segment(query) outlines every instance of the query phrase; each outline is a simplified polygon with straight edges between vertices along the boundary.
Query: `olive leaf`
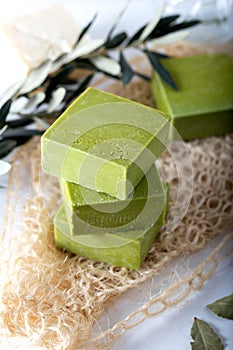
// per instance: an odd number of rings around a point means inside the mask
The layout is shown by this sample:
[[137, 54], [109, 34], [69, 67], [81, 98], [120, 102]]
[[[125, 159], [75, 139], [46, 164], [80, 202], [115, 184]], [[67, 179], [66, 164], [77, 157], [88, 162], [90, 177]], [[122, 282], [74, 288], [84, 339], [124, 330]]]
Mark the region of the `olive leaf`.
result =
[[18, 142], [20, 138], [29, 137], [37, 135], [42, 135], [44, 132], [44, 130], [30, 129], [19, 128], [17, 129], [7, 129], [1, 136], [1, 140], [11, 139], [18, 140]]
[[65, 56], [63, 63], [64, 64], [83, 56], [87, 55], [91, 52], [95, 51], [101, 47], [104, 43], [105, 41], [102, 39], [94, 39], [86, 42], [81, 45], [79, 44], [69, 53]]
[[178, 90], [177, 86], [173, 78], [169, 72], [162, 64], [160, 58], [160, 56], [155, 52], [147, 50], [144, 50], [144, 51], [148, 58], [151, 64], [154, 69], [166, 83], [170, 86], [175, 90]]
[[161, 37], [171, 33], [186, 29], [196, 25], [200, 23], [200, 21], [195, 19], [195, 20], [180, 22], [181, 23], [176, 23], [176, 19], [180, 16], [177, 15], [173, 15], [175, 16], [166, 17], [162, 18], [161, 19], [158, 24], [152, 32], [148, 38], [148, 40]]
[[7, 140], [0, 141], [0, 158], [2, 158], [9, 154], [17, 145], [17, 142], [16, 141], [11, 139], [7, 139]]
[[112, 34], [117, 26], [119, 22], [126, 10], [128, 6], [131, 1], [132, 0], [128, 0], [123, 7], [119, 12], [120, 13], [116, 14], [115, 18], [111, 27], [108, 33], [107, 39], [106, 42], [109, 41], [112, 35]]
[[23, 80], [18, 81], [9, 87], [4, 93], [1, 97], [0, 100], [0, 106], [2, 107], [5, 102], [12, 98], [16, 97], [25, 81], [25, 79], [21, 79]]
[[80, 42], [83, 37], [87, 32], [96, 19], [97, 18], [97, 14], [95, 14], [91, 21], [87, 24], [80, 33], [78, 38], [76, 42], [76, 45]]
[[66, 93], [66, 89], [63, 87], [59, 87], [59, 88], [55, 90], [52, 94], [52, 96], [49, 102], [47, 110], [47, 114], [48, 112], [49, 114], [56, 110], [56, 108], [60, 105], [64, 98]]
[[146, 25], [144, 25], [139, 29], [138, 29], [132, 37], [128, 39], [126, 46], [130, 46], [133, 43], [137, 41], [146, 27]]
[[25, 110], [27, 111], [31, 110], [36, 107], [42, 102], [43, 102], [46, 96], [44, 92], [41, 91], [36, 93], [31, 97], [29, 98], [27, 102], [23, 108], [24, 112]]
[[170, 29], [173, 22], [174, 22], [181, 16], [177, 14], [174, 15], [169, 16], [161, 17], [158, 23], [154, 29], [151, 33], [148, 38], [149, 39], [156, 37], [157, 37], [160, 35], [164, 35], [163, 32], [164, 28], [166, 31], [168, 28]]
[[[70, 102], [82, 92], [88, 86], [95, 74], [99, 72], [109, 77], [120, 80], [127, 85], [135, 75], [143, 79], [150, 80], [148, 76], [135, 70], [125, 58], [123, 51], [130, 47], [138, 49], [143, 52], [146, 44], [157, 38], [165, 37], [164, 42], [168, 40], [177, 40], [184, 36], [184, 33], [178, 35], [168, 36], [169, 33], [180, 31], [200, 23], [198, 20], [194, 20], [176, 23], [180, 15], [168, 16], [161, 18], [162, 8], [158, 11], [153, 19], [139, 28], [133, 36], [129, 36], [124, 31], [112, 36], [115, 29], [131, 0], [128, 0], [122, 10], [117, 14], [109, 31], [106, 39], [90, 39], [86, 34], [93, 24], [97, 16], [96, 14], [85, 27], [81, 30], [71, 51], [63, 53], [53, 61], [47, 60], [38, 67], [30, 71], [27, 78], [15, 84], [9, 88], [0, 100], [0, 140], [1, 144], [4, 140], [14, 140], [16, 145], [26, 142], [34, 135], [43, 133], [43, 131], [30, 130], [22, 128], [34, 122], [46, 130], [49, 125], [44, 118], [50, 116], [57, 118], [67, 107]], [[175, 90], [176, 85], [172, 77], [163, 65], [161, 59], [166, 57], [165, 55], [147, 50], [145, 52], [152, 66], [162, 78], [165, 81]], [[7, 121], [7, 115], [11, 112], [8, 104], [10, 104], [9, 100], [16, 100], [21, 98], [23, 96], [28, 97], [28, 102], [24, 108], [17, 112], [20, 118]], [[76, 74], [76, 69], [88, 69], [91, 73], [80, 81]], [[120, 53], [118, 62], [111, 53], [114, 50]], [[10, 146], [4, 150], [11, 150]], [[40, 87], [40, 92], [36, 91]]]
[[213, 303], [212, 303], [206, 306], [210, 309], [210, 310], [219, 316], [225, 318], [232, 320], [233, 320], [233, 294], [230, 295], [223, 298], [219, 299]]
[[7, 116], [10, 110], [11, 104], [12, 106], [12, 99], [10, 99], [4, 103], [0, 109], [0, 129], [4, 126], [6, 119]]
[[134, 71], [133, 70], [126, 60], [124, 56], [122, 50], [120, 53], [120, 62], [121, 70], [122, 76], [121, 74], [121, 79], [124, 85], [126, 85], [130, 82], [134, 75]]
[[5, 161], [1, 160], [0, 161], [0, 176], [8, 172], [9, 172], [9, 171], [11, 168], [11, 164]]
[[195, 20], [185, 21], [184, 21], [180, 23], [171, 24], [173, 25], [167, 27], [167, 33], [169, 33], [177, 31], [186, 29], [194, 26], [201, 23], [201, 21], [197, 19], [193, 19]]
[[197, 318], [194, 318], [194, 322], [191, 329], [191, 335], [194, 341], [190, 343], [192, 350], [223, 350], [224, 348], [223, 344], [220, 338], [215, 332], [209, 325], [209, 324]]
[[185, 39], [189, 36], [190, 32], [190, 30], [183, 30], [177, 33], [178, 32], [170, 33], [169, 33], [165, 35], [158, 38], [157, 38], [150, 40], [150, 43], [156, 45], [169, 45], [175, 42], [181, 41]]
[[63, 83], [67, 78], [67, 76], [71, 73], [74, 68], [74, 64], [67, 64], [67, 65], [63, 67], [63, 69], [52, 75], [48, 80], [48, 84], [45, 90], [46, 97], [46, 101], [48, 102], [54, 90], [58, 85]]
[[7, 122], [7, 125], [11, 128], [16, 128], [26, 126], [32, 123], [34, 121], [29, 117], [22, 117], [18, 119], [13, 119]]
[[160, 19], [165, 7], [165, 6], [164, 2], [156, 12], [155, 16], [152, 20], [143, 30], [138, 39], [138, 42], [144, 42], [152, 32], [154, 30]]
[[112, 38], [107, 40], [105, 44], [105, 48], [108, 49], [112, 49], [120, 45], [124, 42], [127, 37], [127, 34], [124, 32], [122, 32], [118, 34]]
[[102, 72], [105, 72], [110, 74], [114, 76], [119, 74], [121, 70], [120, 64], [116, 61], [115, 60], [105, 56], [101, 56], [102, 55], [90, 59], [91, 63]]
[[22, 86], [20, 90], [20, 94], [24, 94], [28, 93], [32, 91], [36, 88], [42, 84], [47, 77], [50, 71], [52, 66], [52, 62], [50, 60], [46, 60], [45, 62], [41, 64], [38, 68], [32, 70], [29, 74], [26, 80]]
[[75, 97], [83, 92], [89, 84], [94, 75], [95, 74], [91, 74], [84, 78], [84, 79], [80, 84], [77, 89], [73, 91], [68, 94], [67, 95], [66, 100], [66, 104], [70, 103]]

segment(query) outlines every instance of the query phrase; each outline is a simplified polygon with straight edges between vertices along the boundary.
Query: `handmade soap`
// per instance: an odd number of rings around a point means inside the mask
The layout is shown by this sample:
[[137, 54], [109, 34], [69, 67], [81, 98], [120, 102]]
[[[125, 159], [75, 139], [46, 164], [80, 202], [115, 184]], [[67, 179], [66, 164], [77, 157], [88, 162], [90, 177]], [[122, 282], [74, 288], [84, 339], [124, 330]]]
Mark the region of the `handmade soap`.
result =
[[63, 207], [60, 208], [54, 220], [54, 233], [56, 248], [63, 249], [72, 253], [99, 261], [107, 262], [107, 263], [118, 266], [123, 266], [130, 269], [136, 269], [140, 268], [148, 253], [161, 226], [164, 224], [167, 207], [167, 203], [166, 203], [160, 217], [154, 226], [148, 230], [139, 230], [124, 232], [117, 234], [111, 234], [107, 233], [101, 234], [92, 234], [71, 236], [69, 225], [68, 224], [65, 211]]
[[165, 59], [162, 60], [163, 65], [167, 68], [174, 78], [178, 87], [178, 91], [173, 90], [161, 79], [157, 73], [154, 73], [152, 81], [152, 89], [157, 107], [171, 116], [172, 123], [183, 139], [187, 139], [201, 138], [233, 132], [233, 62], [231, 56], [224, 54], [216, 55], [200, 55], [188, 57]]
[[130, 197], [124, 200], [120, 200], [107, 194], [101, 192], [97, 192], [67, 181], [60, 178], [61, 191], [63, 195], [63, 202], [66, 212], [68, 222], [70, 226], [71, 235], [110, 232], [129, 231], [141, 229], [148, 229], [154, 226], [162, 212], [166, 201], [166, 191], [165, 187], [161, 182], [160, 177], [154, 164], [149, 171], [138, 184]]
[[99, 192], [104, 192], [120, 199], [125, 199], [148, 171], [156, 159], [166, 147], [169, 131], [169, 123], [167, 118], [156, 110], [117, 96], [89, 87], [55, 122], [45, 133], [42, 138], [42, 167], [48, 173]]

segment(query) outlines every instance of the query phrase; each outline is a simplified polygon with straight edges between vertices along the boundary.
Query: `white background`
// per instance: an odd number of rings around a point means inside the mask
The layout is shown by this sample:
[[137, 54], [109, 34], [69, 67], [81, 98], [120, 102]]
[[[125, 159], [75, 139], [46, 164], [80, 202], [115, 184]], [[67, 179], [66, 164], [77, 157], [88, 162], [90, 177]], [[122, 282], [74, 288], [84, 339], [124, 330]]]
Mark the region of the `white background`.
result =
[[[228, 262], [220, 267], [214, 276], [206, 283], [201, 291], [196, 293], [185, 303], [176, 307], [157, 317], [151, 318], [145, 321], [141, 325], [130, 331], [121, 339], [115, 344], [115, 350], [142, 350], [140, 349], [155, 350], [186, 350], [190, 349], [189, 341], [191, 341], [190, 332], [194, 316], [209, 322], [221, 336], [226, 345], [225, 350], [231, 350], [233, 347], [232, 321], [226, 320], [219, 318], [209, 311], [205, 306], [217, 299], [232, 293], [233, 289], [233, 276], [232, 265]], [[120, 0], [116, 1], [100, 0], [70, 1], [72, 0], [60, 1], [56, 0], [24, 1], [15, 1], [9, 0], [4, 2], [4, 8], [1, 8], [0, 17], [1, 22], [14, 18], [23, 14], [30, 13], [39, 8], [43, 8], [55, 4], [61, 4], [68, 9], [75, 18], [81, 27], [87, 23], [97, 11], [98, 17], [91, 33], [95, 37], [101, 37], [105, 36], [114, 18], [114, 14], [122, 8], [125, 2]], [[152, 18], [160, 1], [148, 0], [132, 0], [118, 27], [119, 31], [124, 30], [132, 34], [137, 29]], [[0, 82], [0, 91], [2, 91], [13, 81], [9, 81], [7, 71], [13, 68], [9, 62], [9, 57], [4, 57], [4, 47], [1, 47]], [[0, 220], [2, 220], [4, 210], [5, 198], [5, 190], [0, 188]], [[121, 314], [120, 305], [113, 304], [113, 311], [116, 316]], [[7, 177], [3, 175], [0, 179], [0, 185], [6, 186], [7, 182]], [[195, 41], [198, 37], [198, 32], [195, 38]]]

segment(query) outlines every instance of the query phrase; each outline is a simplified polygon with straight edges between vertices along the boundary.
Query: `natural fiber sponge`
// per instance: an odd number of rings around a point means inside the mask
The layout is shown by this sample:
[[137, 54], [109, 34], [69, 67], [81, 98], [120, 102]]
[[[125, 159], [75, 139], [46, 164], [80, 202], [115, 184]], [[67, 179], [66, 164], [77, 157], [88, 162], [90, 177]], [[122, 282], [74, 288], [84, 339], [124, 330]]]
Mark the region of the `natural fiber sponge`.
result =
[[178, 87], [178, 91], [175, 91], [162, 81], [158, 74], [154, 73], [152, 81], [152, 89], [157, 107], [170, 115], [174, 126], [182, 137], [183, 139], [187, 139], [201, 138], [233, 132], [233, 62], [232, 57], [226, 54], [217, 54], [215, 55], [199, 55], [188, 57], [165, 59], [162, 60], [163, 65], [167, 68], [174, 78]]
[[60, 180], [61, 189], [63, 196], [63, 202], [66, 212], [67, 218], [70, 228], [70, 233], [73, 235], [97, 233], [115, 233], [143, 229], [148, 229], [157, 224], [158, 219], [163, 211], [166, 200], [166, 189], [161, 180], [154, 164], [149, 171], [136, 187], [131, 197], [124, 200], [120, 200], [107, 194], [101, 192], [97, 192], [67, 181], [63, 179]]
[[42, 167], [47, 172], [71, 182], [76, 183], [99, 192], [104, 192], [120, 199], [125, 199], [151, 167], [155, 160], [166, 147], [169, 131], [169, 121], [163, 114], [154, 109], [100, 90], [89, 87], [55, 122], [45, 133], [42, 138]]
[[110, 233], [93, 233], [73, 236], [71, 234], [64, 207], [61, 207], [54, 220], [54, 233], [56, 248], [63, 249], [72, 253], [99, 261], [106, 262], [112, 265], [121, 266], [131, 269], [136, 269], [140, 268], [146, 257], [151, 247], [160, 228], [164, 224], [167, 207], [167, 201], [165, 201], [162, 212], [159, 218], [152, 228], [148, 229], [134, 230], [112, 234]]

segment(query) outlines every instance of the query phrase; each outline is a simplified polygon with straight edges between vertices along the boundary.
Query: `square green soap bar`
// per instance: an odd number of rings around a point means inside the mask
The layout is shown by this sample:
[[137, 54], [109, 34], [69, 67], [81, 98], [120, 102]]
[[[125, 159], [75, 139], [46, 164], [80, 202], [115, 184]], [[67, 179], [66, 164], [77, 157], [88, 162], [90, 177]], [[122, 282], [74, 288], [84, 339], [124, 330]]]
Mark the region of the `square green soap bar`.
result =
[[183, 139], [187, 140], [197, 138], [201, 138], [233, 132], [233, 62], [232, 57], [226, 54], [218, 54], [216, 55], [200, 55], [189, 57], [163, 59], [162, 63], [169, 71], [174, 78], [178, 87], [178, 92], [172, 89], [155, 73], [152, 79], [152, 89], [157, 107], [162, 111], [169, 114], [173, 125]]
[[79, 96], [42, 136], [42, 168], [48, 173], [99, 192], [104, 192], [120, 199], [125, 199], [148, 171], [156, 159], [166, 147], [169, 133], [169, 123], [167, 118], [157, 110], [94, 88], [88, 88], [83, 94]]
[[156, 224], [150, 230], [139, 230], [124, 232], [117, 234], [94, 234], [72, 236], [70, 232], [70, 228], [68, 224], [64, 207], [61, 207], [54, 219], [54, 235], [56, 247], [60, 249], [63, 249], [77, 255], [89, 258], [94, 260], [106, 262], [112, 265], [125, 267], [131, 269], [136, 269], [140, 268], [146, 257], [150, 249], [161, 226], [164, 224], [167, 207], [167, 205], [165, 205], [162, 213]]
[[94, 233], [116, 233], [135, 230], [152, 228], [155, 224], [163, 211], [166, 201], [166, 189], [161, 181], [155, 165], [153, 165], [147, 174], [143, 178], [132, 193], [127, 199], [121, 200], [104, 193], [91, 190], [79, 185], [60, 179], [61, 190], [63, 197], [63, 202], [66, 212], [67, 218], [70, 228], [71, 235], [83, 235]]

